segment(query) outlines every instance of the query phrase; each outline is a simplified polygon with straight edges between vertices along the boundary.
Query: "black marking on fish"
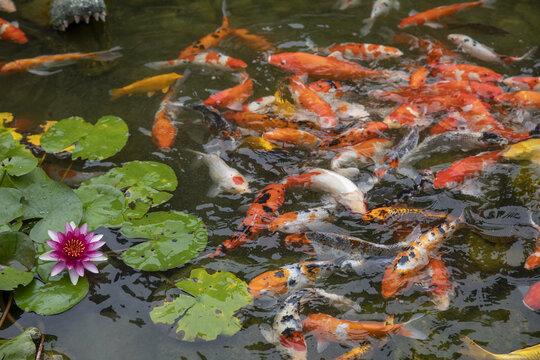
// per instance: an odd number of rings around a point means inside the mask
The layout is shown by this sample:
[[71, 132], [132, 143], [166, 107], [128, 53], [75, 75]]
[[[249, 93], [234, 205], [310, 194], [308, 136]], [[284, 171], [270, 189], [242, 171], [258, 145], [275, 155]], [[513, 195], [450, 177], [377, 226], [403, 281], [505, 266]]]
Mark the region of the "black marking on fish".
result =
[[285, 277], [285, 275], [284, 270], [280, 270], [278, 271], [273, 275], [276, 277], [281, 278]]
[[406, 255], [402, 256], [398, 261], [397, 264], [400, 265], [404, 265], [405, 263], [409, 262], [409, 257]]
[[281, 322], [283, 323], [287, 322], [291, 320], [294, 320], [294, 316], [292, 315], [286, 315], [282, 317]]
[[273, 211], [273, 209], [265, 205], [263, 205], [262, 208], [265, 213], [272, 213]]
[[263, 204], [267, 203], [267, 201], [271, 198], [271, 194], [267, 193], [262, 194], [261, 192], [262, 196], [260, 196], [254, 201], [259, 204]]

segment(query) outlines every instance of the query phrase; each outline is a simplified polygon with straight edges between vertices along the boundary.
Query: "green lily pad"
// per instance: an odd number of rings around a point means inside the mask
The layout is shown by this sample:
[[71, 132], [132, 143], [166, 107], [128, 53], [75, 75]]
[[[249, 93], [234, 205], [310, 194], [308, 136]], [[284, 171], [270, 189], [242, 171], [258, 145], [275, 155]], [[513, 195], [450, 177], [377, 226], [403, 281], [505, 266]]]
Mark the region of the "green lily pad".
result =
[[214, 340], [219, 335], [226, 335], [230, 336], [236, 333], [241, 327], [239, 320], [233, 316], [235, 312], [242, 307], [253, 303], [252, 295], [248, 292], [248, 285], [233, 274], [225, 271], [218, 271], [211, 275], [203, 268], [192, 270], [190, 279], [184, 279], [174, 285], [188, 294], [181, 294], [171, 302], [166, 302], [162, 305], [154, 308], [150, 313], [150, 317], [153, 322], [171, 325], [180, 338], [186, 341], [194, 341], [198, 338], [205, 340]]
[[21, 334], [10, 340], [0, 340], [0, 359], [5, 360], [34, 360], [36, 356], [36, 346], [33, 339], [38, 339], [41, 335], [38, 329], [33, 327], [29, 327]]
[[31, 272], [22, 271], [5, 265], [0, 265], [0, 291], [11, 291], [15, 289], [20, 285], [26, 286], [28, 284], [34, 279], [34, 274]]
[[31, 239], [37, 242], [45, 242], [48, 238], [47, 230], [62, 231], [65, 229], [65, 223], [72, 221], [78, 225], [82, 217], [82, 205], [81, 201], [71, 188], [63, 184], [51, 181], [33, 184], [26, 188], [24, 194], [24, 198], [27, 203], [27, 208], [23, 219], [42, 218], [32, 229], [29, 234]]
[[22, 198], [22, 192], [17, 189], [11, 188], [0, 188], [0, 197], [1, 201], [0, 212], [0, 224], [6, 224], [11, 221], [23, 215], [24, 211], [24, 204], [21, 202]]
[[29, 271], [34, 265], [35, 253], [34, 244], [30, 238], [26, 234], [18, 232], [5, 232], [0, 234], [0, 264], [10, 266], [23, 271]]
[[79, 278], [77, 285], [73, 285], [69, 279], [69, 275], [65, 272], [63, 277], [56, 281], [45, 283], [35, 279], [26, 287], [15, 290], [14, 297], [17, 306], [25, 311], [32, 311], [41, 315], [52, 315], [61, 313], [69, 309], [81, 301], [87, 295], [89, 288], [88, 280], [85, 277]]
[[147, 271], [154, 271], [174, 268], [184, 264], [195, 257], [206, 247], [207, 239], [207, 231], [203, 221], [196, 217], [182, 212], [172, 211], [170, 212], [155, 212], [147, 214], [142, 218], [124, 222], [119, 231], [125, 236], [132, 238], [145, 238], [150, 240], [131, 247], [123, 253], [122, 259], [128, 266]]
[[88, 134], [80, 139], [73, 152], [73, 159], [77, 158], [95, 160], [102, 160], [114, 155], [124, 147], [129, 136], [127, 124], [120, 118], [115, 116], [105, 116], [100, 118]]
[[47, 152], [51, 153], [58, 152], [67, 148], [89, 133], [92, 129], [92, 124], [88, 123], [81, 117], [72, 117], [70, 118], [61, 120], [55, 124], [42, 135], [41, 140], [41, 147]]
[[36, 167], [29, 172], [21, 176], [6, 176], [0, 186], [5, 187], [13, 187], [22, 190], [33, 184], [40, 182], [49, 181], [51, 180], [42, 168]]
[[11, 134], [7, 132], [0, 133], [0, 174], [5, 170], [9, 175], [18, 176], [23, 175], [29, 172], [37, 166], [38, 160], [33, 156], [31, 152], [14, 140]]
[[74, 190], [78, 197], [81, 199], [83, 207], [83, 222], [87, 222], [90, 229], [95, 229], [117, 218], [124, 211], [125, 205], [124, 194], [119, 190], [113, 186], [101, 184], [93, 184], [79, 187], [78, 189]]

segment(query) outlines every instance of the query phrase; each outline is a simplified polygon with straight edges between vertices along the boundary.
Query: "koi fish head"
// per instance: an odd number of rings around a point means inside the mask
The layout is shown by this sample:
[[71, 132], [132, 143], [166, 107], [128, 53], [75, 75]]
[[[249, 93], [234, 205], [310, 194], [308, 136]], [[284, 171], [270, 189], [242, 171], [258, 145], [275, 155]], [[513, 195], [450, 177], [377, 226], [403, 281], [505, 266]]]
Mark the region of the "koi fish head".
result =
[[294, 330], [287, 328], [279, 336], [279, 340], [280, 344], [283, 348], [284, 352], [286, 352], [290, 359], [299, 360], [306, 360], [306, 346], [304, 336], [302, 331], [298, 330]]
[[285, 231], [285, 233], [288, 229], [288, 225], [297, 220], [298, 219], [298, 215], [294, 212], [290, 212], [279, 216], [279, 217], [274, 220], [268, 225], [268, 229], [271, 231]]
[[[17, 27], [13, 25], [9, 24], [7, 24], [7, 25], [3, 31], [4, 32], [0, 32], [2, 39], [6, 40], [7, 41], [21, 44], [26, 43], [28, 40], [24, 33]], [[4, 27], [4, 25], [1, 26]]]
[[504, 147], [508, 145], [508, 140], [502, 136], [494, 133], [488, 132], [483, 132], [479, 140], [484, 144], [487, 146], [491, 146]]
[[409, 277], [406, 273], [396, 271], [393, 265], [389, 265], [385, 271], [382, 283], [382, 297], [387, 298], [392, 297], [407, 289], [412, 285], [410, 281]]
[[176, 129], [173, 124], [165, 120], [163, 120], [155, 123], [152, 130], [152, 140], [158, 147], [163, 148], [168, 148], [172, 146], [174, 142], [176, 135]]
[[390, 128], [400, 128], [404, 126], [414, 126], [416, 122], [421, 115], [419, 109], [414, 105], [402, 105], [384, 119], [384, 123]]
[[351, 213], [360, 215], [365, 213], [367, 210], [367, 206], [362, 192], [358, 190], [354, 191], [336, 196], [336, 201], [346, 207]]
[[517, 104], [518, 102], [514, 95], [514, 93], [506, 93], [497, 96], [493, 99], [497, 102], [507, 103], [512, 104]]
[[242, 175], [238, 174], [232, 174], [223, 182], [222, 186], [225, 191], [234, 194], [242, 194], [250, 192], [249, 186], [247, 181]]
[[472, 42], [473, 40], [469, 37], [465, 35], [459, 34], [449, 34], [447, 38], [453, 43], [458, 46], [463, 43], [466, 42]]
[[264, 295], [280, 295], [286, 293], [288, 289], [287, 284], [290, 275], [289, 270], [285, 269], [277, 269], [279, 270], [269, 271], [259, 275], [252, 280], [248, 285], [250, 294], [251, 293], [256, 299]]
[[335, 95], [340, 98], [343, 94], [343, 87], [340, 82], [329, 80], [321, 80], [310, 83], [309, 88], [315, 92], [330, 93]]
[[269, 56], [268, 62], [273, 65], [281, 68], [285, 70], [292, 71], [296, 73], [301, 73], [303, 68], [301, 62], [297, 58], [294, 53], [283, 53], [279, 54], [274, 54]]
[[239, 59], [234, 59], [236, 58], [229, 57], [225, 65], [231, 69], [236, 70], [243, 69], [247, 67], [247, 64], [243, 61]]

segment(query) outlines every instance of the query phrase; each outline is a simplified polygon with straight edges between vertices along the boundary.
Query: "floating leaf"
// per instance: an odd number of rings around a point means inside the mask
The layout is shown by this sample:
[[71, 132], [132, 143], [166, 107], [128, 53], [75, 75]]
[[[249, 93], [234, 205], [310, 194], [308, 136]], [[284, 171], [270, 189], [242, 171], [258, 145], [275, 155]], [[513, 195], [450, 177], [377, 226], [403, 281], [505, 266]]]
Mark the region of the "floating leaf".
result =
[[10, 291], [16, 289], [20, 285], [24, 286], [28, 284], [32, 281], [34, 277], [34, 273], [22, 271], [5, 265], [0, 265], [0, 291]]
[[87, 222], [90, 229], [95, 229], [117, 218], [124, 210], [125, 202], [123, 193], [119, 190], [112, 186], [103, 184], [91, 184], [80, 187], [74, 191], [81, 200], [83, 207], [83, 222]]
[[42, 135], [41, 140], [41, 147], [47, 152], [52, 152], [52, 153], [61, 151], [72, 145], [91, 131], [92, 125], [80, 117], [73, 117], [61, 120], [55, 124]]
[[86, 136], [82, 137], [77, 144], [73, 153], [73, 159], [77, 158], [95, 160], [102, 160], [114, 155], [124, 147], [127, 141], [129, 135], [127, 125], [121, 118], [114, 116], [103, 116], [98, 121]]
[[25, 271], [30, 270], [34, 265], [35, 251], [33, 242], [26, 234], [18, 232], [6, 232], [4, 233], [0, 233], [0, 264], [10, 266]]
[[62, 278], [58, 280], [45, 283], [35, 279], [26, 287], [15, 290], [14, 297], [16, 303], [18, 307], [26, 311], [32, 311], [41, 315], [52, 315], [61, 313], [69, 309], [81, 301], [87, 294], [89, 290], [88, 280], [84, 277], [79, 278], [77, 285], [73, 285], [70, 280], [67, 271]]
[[0, 188], [0, 197], [1, 201], [0, 212], [0, 225], [6, 224], [20, 216], [22, 216], [24, 212], [24, 206], [21, 202], [23, 196], [21, 191], [17, 189], [11, 188]]
[[38, 160], [23, 146], [15, 142], [11, 134], [7, 132], [0, 132], [0, 173], [6, 170], [9, 175], [20, 176], [29, 172], [37, 166]]
[[79, 225], [82, 215], [82, 205], [81, 201], [71, 188], [63, 184], [51, 181], [38, 183], [29, 186], [25, 189], [24, 198], [27, 202], [28, 206], [24, 215], [24, 219], [41, 218], [42, 220], [35, 224], [29, 234], [31, 239], [37, 242], [45, 242], [48, 238], [47, 230], [59, 231], [63, 231], [65, 227], [65, 223], [72, 221]]
[[10, 340], [0, 340], [0, 359], [5, 360], [34, 360], [36, 357], [36, 346], [33, 340], [38, 339], [41, 335], [38, 329], [33, 327], [29, 327], [21, 334]]
[[150, 313], [150, 317], [153, 322], [169, 324], [184, 341], [194, 341], [197, 337], [204, 340], [214, 340], [220, 334], [232, 336], [242, 327], [239, 321], [234, 315], [237, 310], [244, 306], [252, 304], [253, 300], [251, 295], [248, 291], [248, 285], [233, 274], [225, 271], [218, 271], [211, 275], [203, 268], [192, 270], [190, 277], [175, 284], [180, 289], [187, 293], [180, 295], [175, 299], [153, 309]]
[[9, 123], [13, 121], [13, 115], [10, 113], [0, 113], [0, 132], [9, 132], [12, 136], [15, 141], [19, 142], [23, 137], [23, 135], [17, 132], [17, 129], [9, 127], [5, 127], [5, 124]]
[[3, 183], [0, 184], [0, 186], [5, 187], [14, 187], [20, 190], [26, 189], [30, 185], [41, 182], [50, 181], [50, 179], [47, 175], [42, 168], [35, 168], [28, 173], [21, 176], [17, 176], [11, 177], [6, 176]]
[[207, 241], [207, 232], [204, 223], [197, 217], [182, 212], [173, 211], [169, 212], [154, 212], [146, 215], [142, 218], [124, 222], [120, 231], [125, 237], [152, 239], [134, 246], [125, 251], [121, 259], [129, 266], [146, 271], [154, 271], [174, 268], [184, 264], [199, 254], [205, 248]]

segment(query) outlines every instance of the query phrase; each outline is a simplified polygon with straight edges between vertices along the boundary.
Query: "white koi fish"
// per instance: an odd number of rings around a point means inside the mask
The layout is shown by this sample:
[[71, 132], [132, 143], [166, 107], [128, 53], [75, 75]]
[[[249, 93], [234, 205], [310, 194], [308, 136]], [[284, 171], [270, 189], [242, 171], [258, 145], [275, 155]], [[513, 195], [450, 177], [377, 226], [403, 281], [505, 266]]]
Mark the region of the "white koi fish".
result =
[[387, 15], [389, 11], [393, 8], [399, 11], [400, 5], [399, 0], [376, 0], [373, 5], [370, 17], [362, 21], [366, 24], [360, 31], [363, 36], [367, 35], [370, 32], [371, 28], [375, 22], [376, 18], [380, 16]]

